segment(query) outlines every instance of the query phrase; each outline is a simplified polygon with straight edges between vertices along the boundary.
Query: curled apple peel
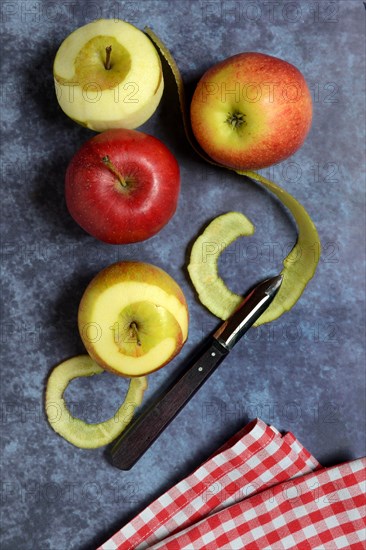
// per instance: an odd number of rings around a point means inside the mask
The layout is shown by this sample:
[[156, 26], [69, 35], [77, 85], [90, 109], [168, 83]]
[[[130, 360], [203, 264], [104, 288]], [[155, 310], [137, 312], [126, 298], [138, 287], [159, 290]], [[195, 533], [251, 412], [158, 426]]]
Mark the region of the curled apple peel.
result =
[[[221, 319], [226, 320], [240, 304], [243, 298], [230, 290], [219, 275], [217, 266], [219, 257], [226, 247], [239, 237], [253, 235], [254, 227], [245, 216], [237, 212], [229, 212], [214, 219], [200, 236], [195, 241], [192, 248], [188, 270], [192, 283], [196, 290], [201, 303], [206, 306], [209, 311]], [[319, 238], [314, 224], [310, 224], [306, 210], [290, 195], [268, 180], [262, 178], [265, 185], [271, 188], [272, 192], [279, 195], [281, 202], [289, 208], [294, 217], [299, 229], [297, 242], [283, 262], [284, 267], [281, 272], [283, 279], [281, 287], [273, 301], [267, 309], [256, 322], [254, 326], [258, 326], [273, 321], [292, 308], [300, 297], [308, 282], [313, 276], [318, 260], [318, 248]], [[253, 179], [260, 176], [253, 174]]]
[[[283, 261], [284, 268], [281, 272], [283, 279], [281, 287], [275, 298], [269, 307], [257, 321], [256, 326], [273, 321], [294, 306], [302, 294], [306, 286], [314, 275], [320, 258], [321, 247], [318, 232], [311, 218], [304, 207], [290, 194], [270, 180], [252, 171], [235, 170], [234, 168], [220, 164], [208, 156], [196, 142], [188, 119], [184, 85], [179, 69], [173, 57], [167, 48], [150, 28], [145, 28], [145, 32], [155, 44], [169, 65], [176, 83], [185, 134], [192, 148], [199, 156], [212, 165], [233, 170], [241, 176], [245, 176], [262, 184], [265, 188], [276, 196], [291, 213], [295, 220], [298, 230], [298, 238], [292, 250]], [[211, 312], [224, 319], [228, 317], [243, 298], [231, 292], [217, 274], [217, 256], [210, 265], [212, 278], [209, 290], [204, 290], [200, 277], [206, 278], [208, 266], [197, 260], [197, 253], [194, 244], [190, 262], [189, 271], [193, 284], [204, 304]], [[242, 235], [241, 223], [239, 220], [237, 227], [231, 234], [232, 240]], [[216, 234], [218, 227], [213, 222], [206, 231], [212, 231]], [[224, 295], [227, 301], [227, 307], [221, 303]], [[227, 236], [223, 233], [223, 241], [228, 241]], [[225, 223], [235, 221], [227, 217]], [[212, 236], [205, 233], [205, 238]]]
[[270, 180], [254, 172], [244, 171], [238, 173], [260, 182], [279, 199], [282, 203], [291, 213], [297, 225], [298, 230], [298, 234], [296, 243], [290, 252], [283, 261], [284, 267], [281, 272], [283, 278], [281, 286], [273, 301], [267, 309], [255, 323], [256, 326], [273, 321], [292, 308], [301, 296], [306, 286], [314, 275], [319, 261], [320, 253], [320, 239], [316, 228], [312, 220], [304, 207], [290, 194], [278, 186]]
[[73, 417], [65, 402], [63, 395], [70, 381], [76, 378], [103, 373], [105, 371], [87, 355], [80, 355], [65, 361], [54, 368], [48, 379], [45, 398], [45, 408], [48, 421], [53, 430], [70, 443], [79, 448], [90, 449], [104, 446], [110, 443], [125, 429], [132, 419], [135, 410], [142, 402], [144, 393], [148, 386], [146, 377], [137, 377], [130, 380], [128, 391], [122, 404], [112, 418], [100, 423], [88, 423], [80, 419]]
[[221, 253], [233, 242], [239, 237], [252, 235], [254, 231], [254, 226], [244, 215], [238, 212], [230, 212], [215, 218], [195, 241], [192, 248], [188, 268], [189, 275], [201, 302], [216, 316], [225, 320], [239, 305], [242, 299], [230, 290], [218, 274], [218, 260]]

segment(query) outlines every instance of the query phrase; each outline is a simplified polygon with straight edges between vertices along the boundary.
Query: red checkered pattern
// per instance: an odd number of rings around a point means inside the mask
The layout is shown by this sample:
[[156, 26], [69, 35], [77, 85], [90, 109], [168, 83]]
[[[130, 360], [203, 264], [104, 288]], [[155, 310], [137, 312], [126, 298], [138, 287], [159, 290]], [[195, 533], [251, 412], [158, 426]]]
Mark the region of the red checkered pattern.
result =
[[101, 550], [142, 550], [146, 548], [172, 550], [243, 550], [271, 550], [294, 549], [303, 550], [364, 549], [366, 540], [365, 460], [360, 459], [327, 469], [322, 469], [319, 464], [290, 432], [283, 436], [274, 428], [257, 419], [253, 421], [193, 473], [161, 496], [98, 549]]

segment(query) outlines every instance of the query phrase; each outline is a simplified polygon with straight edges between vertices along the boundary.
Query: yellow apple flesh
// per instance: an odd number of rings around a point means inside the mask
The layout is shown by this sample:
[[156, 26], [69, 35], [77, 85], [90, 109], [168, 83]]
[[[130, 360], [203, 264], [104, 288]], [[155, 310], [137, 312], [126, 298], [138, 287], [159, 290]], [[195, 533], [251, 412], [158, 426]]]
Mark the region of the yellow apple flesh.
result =
[[188, 332], [188, 309], [184, 295], [180, 287], [166, 272], [155, 266], [140, 262], [119, 262], [102, 270], [89, 284], [83, 296], [79, 307], [78, 322], [80, 335], [89, 354], [100, 366], [117, 374], [132, 377], [145, 375], [165, 365], [179, 352], [187, 338]]
[[240, 170], [252, 170], [264, 168], [288, 158], [301, 147], [310, 129], [312, 117], [312, 104], [310, 91], [302, 74], [295, 66], [281, 59], [261, 53], [249, 52], [235, 55], [211, 67], [200, 80], [193, 95], [190, 112], [192, 129], [197, 140], [206, 153], [215, 161], [228, 167]]
[[57, 52], [53, 69], [57, 98], [61, 108], [73, 120], [91, 129], [99, 132], [112, 128], [122, 128], [133, 129], [142, 125], [155, 111], [161, 99], [164, 86], [161, 63], [157, 51], [148, 37], [141, 31], [129, 23], [117, 19], [106, 20], [101, 19], [88, 24], [74, 31], [63, 42]]

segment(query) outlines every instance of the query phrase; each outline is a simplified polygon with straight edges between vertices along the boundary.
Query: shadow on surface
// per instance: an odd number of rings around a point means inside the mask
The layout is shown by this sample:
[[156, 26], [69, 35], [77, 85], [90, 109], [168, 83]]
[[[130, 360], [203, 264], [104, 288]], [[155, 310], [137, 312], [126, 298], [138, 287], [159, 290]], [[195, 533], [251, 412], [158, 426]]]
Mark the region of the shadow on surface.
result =
[[82, 276], [75, 275], [70, 277], [59, 290], [58, 294], [55, 298], [53, 307], [46, 322], [50, 326], [54, 327], [57, 335], [57, 344], [58, 348], [68, 350], [75, 347], [75, 355], [78, 353], [85, 353], [85, 349], [79, 336], [77, 320], [78, 316], [78, 309], [81, 298], [87, 286], [92, 278], [92, 274], [86, 274]]

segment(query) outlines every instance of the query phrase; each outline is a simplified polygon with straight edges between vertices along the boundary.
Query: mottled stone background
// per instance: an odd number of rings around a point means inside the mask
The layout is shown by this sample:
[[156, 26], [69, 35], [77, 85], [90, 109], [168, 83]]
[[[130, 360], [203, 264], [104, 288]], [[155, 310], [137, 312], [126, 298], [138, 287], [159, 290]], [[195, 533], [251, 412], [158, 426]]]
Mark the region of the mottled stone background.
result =
[[[80, 2], [82, 1], [2, 1], [2, 51], [1, 103], [3, 124], [2, 157], [2, 364], [2, 550], [83, 550], [95, 548], [151, 500], [191, 470], [248, 420], [257, 416], [281, 430], [291, 430], [325, 466], [365, 454], [364, 353], [364, 229], [363, 132], [365, 116], [362, 85], [365, 66], [363, 43], [365, 8], [362, 1], [253, 0]], [[243, 292], [263, 277], [276, 274], [296, 234], [292, 220], [276, 200], [256, 184], [208, 166], [190, 150], [184, 136], [173, 83], [167, 72], [165, 96], [156, 114], [140, 129], [161, 138], [177, 156], [181, 167], [182, 189], [177, 215], [155, 238], [135, 246], [107, 246], [86, 235], [71, 219], [65, 207], [63, 191], [65, 169], [74, 152], [93, 133], [73, 123], [59, 109], [53, 89], [52, 62], [59, 44], [72, 30], [98, 17], [124, 18], [140, 28], [149, 24], [173, 52], [189, 91], [207, 67], [240, 51], [260, 51], [284, 58], [302, 70], [312, 91], [314, 102], [314, 124], [305, 145], [291, 159], [265, 172], [305, 205], [318, 228], [324, 249], [317, 273], [294, 309], [275, 322], [250, 333], [132, 470], [124, 473], [110, 466], [104, 450], [80, 451], [56, 435], [46, 422], [42, 404], [46, 378], [52, 367], [62, 360], [83, 351], [76, 324], [77, 306], [87, 282], [103, 267], [122, 258], [153, 262], [169, 271], [185, 289], [191, 316], [190, 338], [182, 353], [171, 365], [151, 376], [147, 402], [183, 366], [184, 360], [218, 321], [197, 302], [185, 269], [190, 242], [213, 216], [233, 209], [242, 211], [257, 225], [255, 236], [232, 245], [220, 262], [221, 273], [235, 291]], [[113, 414], [126, 388], [126, 382], [109, 374], [73, 382], [66, 396], [75, 413], [94, 422]]]

